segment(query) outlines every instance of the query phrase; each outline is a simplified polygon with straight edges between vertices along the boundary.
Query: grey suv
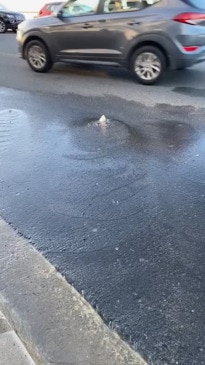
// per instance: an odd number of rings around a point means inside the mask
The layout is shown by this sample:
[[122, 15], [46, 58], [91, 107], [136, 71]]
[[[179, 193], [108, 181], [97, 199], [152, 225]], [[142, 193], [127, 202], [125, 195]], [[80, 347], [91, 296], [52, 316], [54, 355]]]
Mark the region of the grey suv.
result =
[[164, 73], [166, 69], [183, 69], [205, 60], [205, 0], [69, 0], [52, 16], [28, 20], [18, 26], [17, 39], [21, 56], [26, 59], [31, 69], [37, 72], [47, 72], [55, 62], [82, 62], [109, 65], [118, 65], [129, 68], [132, 73], [139, 82], [145, 84], [152, 84], [159, 80]]

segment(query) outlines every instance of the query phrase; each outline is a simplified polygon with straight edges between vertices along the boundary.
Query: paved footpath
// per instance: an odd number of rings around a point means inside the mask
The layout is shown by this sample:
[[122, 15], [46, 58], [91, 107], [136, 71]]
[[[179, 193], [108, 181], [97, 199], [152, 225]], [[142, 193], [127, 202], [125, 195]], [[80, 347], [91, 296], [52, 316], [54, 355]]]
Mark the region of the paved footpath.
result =
[[[31, 246], [28, 241], [20, 236], [0, 217], [0, 309], [13, 325], [9, 325], [4, 316], [0, 315], [0, 365], [106, 365], [146, 365], [145, 361], [125, 343], [110, 329], [106, 326], [98, 315], [79, 293], [70, 285], [66, 281], [47, 260]], [[32, 356], [35, 362], [31, 361]]]
[[34, 361], [31, 358], [29, 354], [21, 341], [6, 319], [0, 311], [0, 365], [35, 365]]

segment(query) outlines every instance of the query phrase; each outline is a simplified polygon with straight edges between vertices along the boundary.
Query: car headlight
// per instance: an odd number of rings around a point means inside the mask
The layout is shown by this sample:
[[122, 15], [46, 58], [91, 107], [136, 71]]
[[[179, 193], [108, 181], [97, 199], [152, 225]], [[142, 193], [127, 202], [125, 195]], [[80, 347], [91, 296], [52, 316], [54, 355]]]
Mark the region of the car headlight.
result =
[[8, 14], [6, 14], [7, 18], [12, 19], [14, 19], [14, 15]]

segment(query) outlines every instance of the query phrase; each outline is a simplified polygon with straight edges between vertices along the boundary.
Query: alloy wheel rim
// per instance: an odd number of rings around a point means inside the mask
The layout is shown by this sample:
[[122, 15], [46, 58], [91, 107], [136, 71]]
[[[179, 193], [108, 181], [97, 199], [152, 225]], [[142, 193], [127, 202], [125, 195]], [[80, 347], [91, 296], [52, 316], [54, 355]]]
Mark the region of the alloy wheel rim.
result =
[[140, 78], [146, 81], [152, 81], [156, 79], [160, 75], [162, 66], [160, 60], [156, 54], [149, 52], [146, 52], [139, 54], [135, 62], [135, 71], [139, 78]]
[[45, 66], [46, 62], [46, 56], [44, 50], [39, 46], [35, 45], [31, 47], [30, 47], [28, 51], [28, 59], [31, 65], [36, 69], [41, 69]]
[[4, 22], [0, 20], [0, 33], [3, 33], [5, 30], [5, 23]]

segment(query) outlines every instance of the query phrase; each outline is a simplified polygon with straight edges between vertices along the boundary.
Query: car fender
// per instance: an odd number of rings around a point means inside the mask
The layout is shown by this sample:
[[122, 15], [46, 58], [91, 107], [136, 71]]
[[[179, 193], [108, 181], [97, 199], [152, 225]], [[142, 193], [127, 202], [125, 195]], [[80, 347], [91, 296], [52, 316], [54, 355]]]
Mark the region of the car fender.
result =
[[3, 12], [1, 13], [0, 11], [0, 19], [1, 19], [6, 22], [9, 20], [5, 12], [4, 14]]
[[56, 54], [53, 52], [54, 48], [54, 45], [50, 38], [50, 37], [47, 36], [47, 33], [45, 33], [37, 29], [32, 29], [32, 31], [28, 31], [23, 34], [23, 41], [22, 39], [23, 47], [23, 53], [25, 50], [26, 45], [30, 40], [37, 39], [45, 44], [49, 51], [51, 56], [52, 56], [52, 61], [55, 62], [55, 56], [52, 55]]

